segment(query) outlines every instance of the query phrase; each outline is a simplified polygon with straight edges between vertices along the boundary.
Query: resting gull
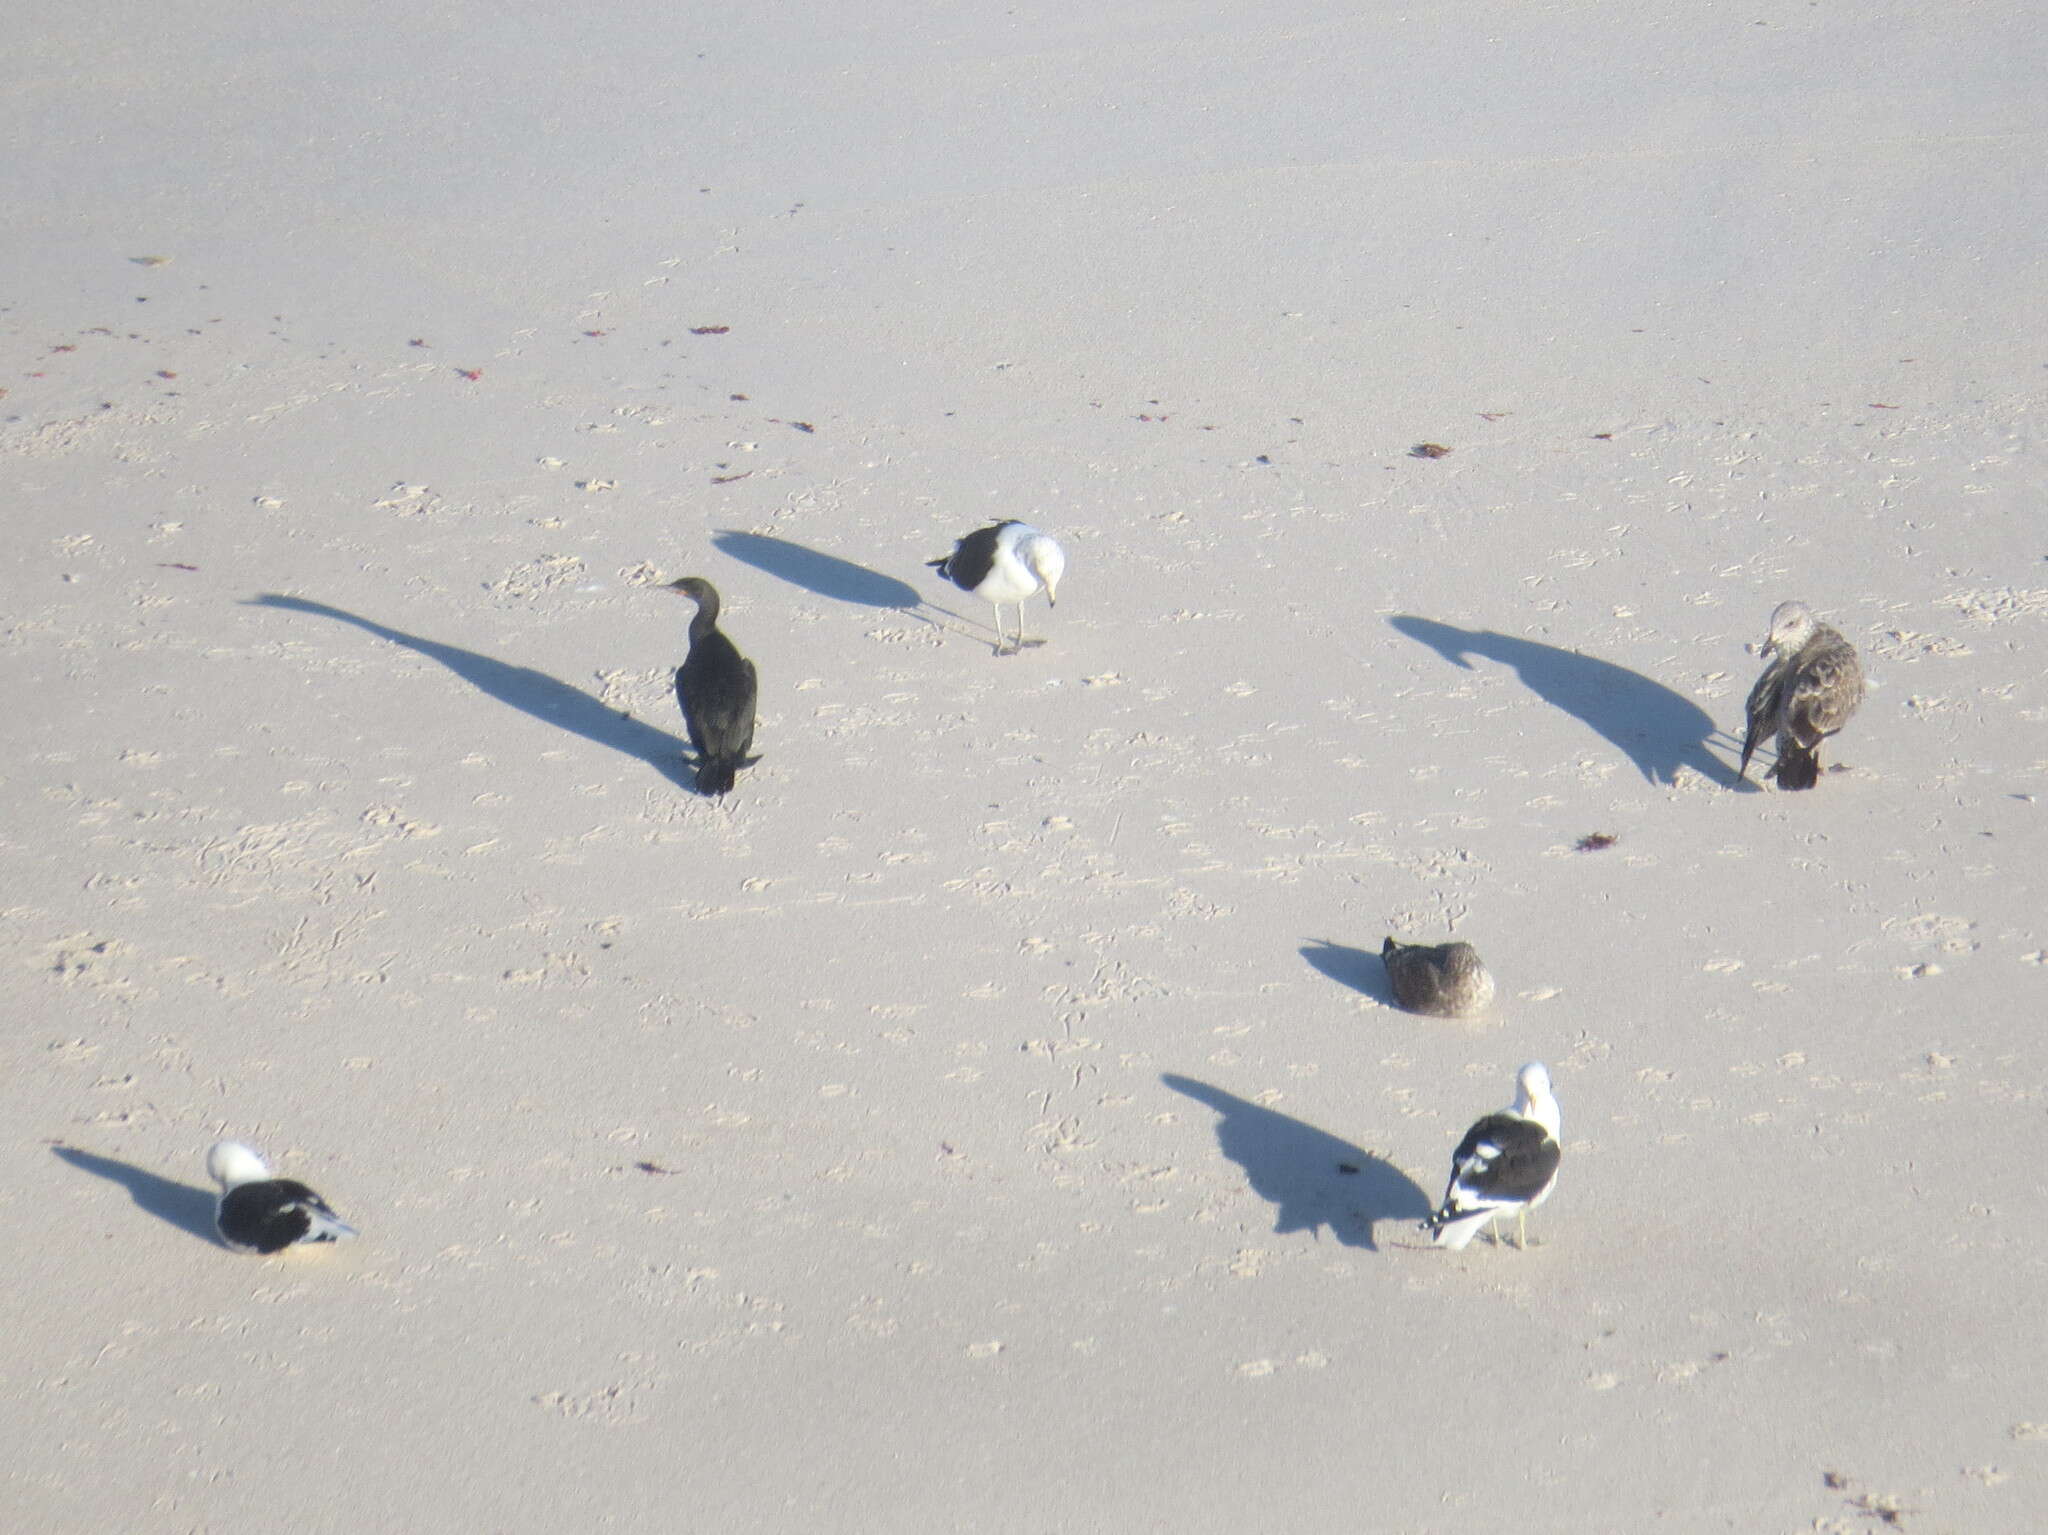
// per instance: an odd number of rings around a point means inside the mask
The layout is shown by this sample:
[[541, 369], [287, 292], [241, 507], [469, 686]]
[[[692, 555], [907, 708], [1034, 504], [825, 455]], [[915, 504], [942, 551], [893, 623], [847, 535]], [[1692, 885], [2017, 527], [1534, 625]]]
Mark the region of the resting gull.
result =
[[1857, 709], [1864, 694], [1864, 676], [1853, 645], [1833, 628], [1819, 623], [1805, 603], [1788, 600], [1773, 611], [1768, 635], [1760, 650], [1769, 659], [1746, 701], [1747, 724], [1741, 756], [1740, 777], [1746, 780], [1748, 762], [1759, 743], [1775, 734], [1777, 761], [1769, 773], [1783, 790], [1812, 789], [1819, 779], [1819, 743], [1842, 728]]
[[690, 647], [686, 658], [675, 674], [676, 691], [696, 758], [696, 789], [703, 795], [723, 795], [733, 788], [737, 770], [759, 759], [749, 757], [756, 716], [757, 679], [755, 667], [717, 626], [721, 603], [719, 594], [710, 582], [700, 577], [684, 577], [665, 589], [690, 598], [698, 605], [689, 626]]
[[245, 1144], [223, 1140], [210, 1147], [206, 1160], [208, 1172], [222, 1187], [216, 1210], [216, 1227], [223, 1242], [235, 1251], [271, 1254], [299, 1244], [330, 1242], [357, 1235], [356, 1230], [340, 1220], [322, 1197], [297, 1180], [273, 1178], [261, 1155]]
[[[952, 554], [925, 562], [959, 588], [990, 601], [995, 608], [996, 654], [1017, 653], [1027, 644], [1023, 634], [1023, 601], [1043, 589], [1050, 605], [1056, 605], [1056, 588], [1065, 571], [1065, 553], [1054, 539], [1028, 524], [1011, 518], [977, 530], [957, 540]], [[1001, 607], [1006, 602], [1018, 607], [1018, 631], [1015, 643], [1005, 650]]]
[[1467, 1018], [1482, 1012], [1494, 1000], [1495, 984], [1473, 946], [1460, 941], [1441, 945], [1406, 944], [1389, 936], [1383, 944], [1382, 959], [1396, 999], [1404, 1010], [1432, 1016]]
[[1526, 1247], [1526, 1212], [1551, 1194], [1561, 1159], [1559, 1110], [1545, 1065], [1532, 1062], [1519, 1068], [1515, 1104], [1484, 1117], [1471, 1126], [1455, 1150], [1451, 1176], [1441, 1208], [1421, 1225], [1436, 1245], [1463, 1249], [1479, 1230], [1511, 1211], [1517, 1215], [1517, 1248]]

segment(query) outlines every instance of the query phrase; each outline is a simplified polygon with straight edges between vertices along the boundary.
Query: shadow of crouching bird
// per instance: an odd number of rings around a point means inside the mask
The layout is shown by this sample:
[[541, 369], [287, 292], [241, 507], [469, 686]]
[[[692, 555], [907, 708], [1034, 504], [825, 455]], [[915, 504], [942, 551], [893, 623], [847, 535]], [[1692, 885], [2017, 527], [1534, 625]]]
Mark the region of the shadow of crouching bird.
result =
[[1255, 1193], [1277, 1207], [1276, 1234], [1305, 1230], [1319, 1233], [1325, 1224], [1344, 1245], [1377, 1250], [1373, 1227], [1382, 1220], [1420, 1221], [1434, 1209], [1425, 1191], [1389, 1161], [1295, 1119], [1193, 1079], [1167, 1073], [1160, 1078], [1166, 1086], [1209, 1107], [1221, 1116], [1215, 1128], [1220, 1151], [1243, 1168]]
[[1670, 784], [1681, 767], [1691, 767], [1713, 782], [1732, 786], [1736, 777], [1707, 745], [1718, 732], [1712, 718], [1690, 699], [1630, 669], [1577, 652], [1488, 630], [1469, 630], [1417, 616], [1399, 615], [1387, 620], [1395, 630], [1433, 649], [1446, 660], [1466, 670], [1475, 670], [1469, 657], [1485, 658], [1513, 668], [1522, 683], [1548, 704], [1575, 717], [1627, 754], [1647, 780]]
[[52, 1148], [54, 1155], [69, 1164], [126, 1188], [134, 1204], [143, 1212], [216, 1246], [225, 1247], [215, 1227], [216, 1192], [175, 1181], [131, 1164], [61, 1144]]
[[1299, 949], [1300, 956], [1321, 974], [1390, 1008], [1398, 1005], [1387, 970], [1380, 953], [1326, 940], [1311, 940]]
[[414, 635], [325, 603], [266, 592], [243, 604], [336, 619], [437, 662], [485, 695], [552, 726], [648, 763], [679, 787], [691, 786], [682, 764], [684, 742], [676, 736], [616, 711], [595, 697], [536, 669], [511, 665], [466, 649]]

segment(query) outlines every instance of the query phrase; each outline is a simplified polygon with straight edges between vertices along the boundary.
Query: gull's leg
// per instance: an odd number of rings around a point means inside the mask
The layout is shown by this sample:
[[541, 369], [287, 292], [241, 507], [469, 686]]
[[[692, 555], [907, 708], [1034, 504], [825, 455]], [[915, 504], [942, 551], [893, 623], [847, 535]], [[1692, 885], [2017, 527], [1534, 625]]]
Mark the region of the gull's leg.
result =
[[1526, 1251], [1527, 1244], [1526, 1237], [1526, 1214], [1527, 1206], [1523, 1206], [1518, 1212], [1518, 1230], [1517, 1247], [1518, 1251]]
[[994, 654], [1001, 655], [1005, 653], [1001, 608], [1000, 602], [991, 601], [994, 612], [994, 624], [996, 637]]

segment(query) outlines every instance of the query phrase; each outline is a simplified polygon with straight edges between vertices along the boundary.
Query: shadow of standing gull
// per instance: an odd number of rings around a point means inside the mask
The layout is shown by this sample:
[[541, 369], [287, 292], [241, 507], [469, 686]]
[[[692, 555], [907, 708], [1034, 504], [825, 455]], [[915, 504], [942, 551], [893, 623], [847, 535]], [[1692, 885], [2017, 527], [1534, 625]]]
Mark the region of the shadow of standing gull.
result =
[[1164, 1085], [1207, 1106], [1223, 1116], [1215, 1128], [1221, 1153], [1244, 1168], [1254, 1192], [1277, 1207], [1276, 1234], [1319, 1229], [1326, 1224], [1343, 1244], [1377, 1251], [1373, 1227], [1381, 1220], [1423, 1220], [1434, 1208], [1421, 1187], [1388, 1161], [1290, 1117], [1252, 1103], [1207, 1084], [1178, 1075], [1163, 1074]]
[[1321, 974], [1390, 1008], [1398, 1007], [1381, 952], [1366, 950], [1322, 939], [1310, 941], [1299, 949], [1302, 958]]
[[436, 661], [486, 695], [543, 722], [648, 763], [681, 788], [693, 788], [694, 778], [682, 765], [687, 743], [674, 735], [616, 711], [589, 694], [537, 670], [510, 665], [465, 649], [409, 634], [333, 606], [308, 599], [265, 593], [244, 603], [337, 619]]
[[772, 536], [722, 529], [713, 534], [713, 544], [724, 554], [823, 597], [844, 602], [884, 608], [915, 608], [922, 600], [917, 590], [905, 582], [835, 556]]
[[53, 1153], [65, 1162], [125, 1187], [139, 1209], [216, 1246], [222, 1246], [214, 1226], [216, 1195], [210, 1190], [173, 1181], [133, 1165], [68, 1146], [53, 1146]]
[[1473, 669], [1469, 657], [1478, 656], [1512, 667], [1524, 685], [1550, 705], [1576, 717], [1629, 755], [1644, 777], [1654, 783], [1672, 783], [1679, 767], [1692, 767], [1711, 781], [1733, 787], [1737, 776], [1707, 746], [1716, 729], [1712, 718], [1687, 698], [1625, 667], [1555, 646], [1482, 630], [1468, 630], [1424, 618], [1402, 615], [1388, 620], [1397, 631], [1436, 650], [1443, 658], [1467, 670]]

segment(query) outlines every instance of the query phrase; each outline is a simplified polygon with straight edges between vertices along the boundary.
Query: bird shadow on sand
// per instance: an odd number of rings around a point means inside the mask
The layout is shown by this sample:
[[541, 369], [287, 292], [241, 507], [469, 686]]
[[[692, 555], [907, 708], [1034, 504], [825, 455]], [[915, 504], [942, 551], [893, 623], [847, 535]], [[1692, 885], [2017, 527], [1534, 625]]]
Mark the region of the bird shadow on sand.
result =
[[909, 583], [828, 554], [777, 537], [722, 529], [713, 535], [714, 545], [733, 558], [825, 598], [857, 605], [897, 610], [938, 630], [951, 630], [978, 640], [993, 630], [927, 600]]
[[1387, 620], [1395, 630], [1437, 651], [1447, 661], [1471, 671], [1473, 655], [1512, 667], [1524, 685], [1552, 706], [1574, 716], [1626, 753], [1649, 782], [1670, 784], [1681, 767], [1691, 767], [1713, 782], [1734, 788], [1737, 774], [1708, 747], [1718, 730], [1710, 716], [1683, 695], [1622, 666], [1562, 648], [1486, 630], [1469, 630], [1421, 617], [1402, 615]]
[[266, 592], [243, 603], [335, 619], [434, 660], [484, 694], [549, 725], [646, 762], [679, 787], [694, 788], [694, 774], [684, 767], [685, 741], [611, 708], [595, 697], [542, 672], [502, 662], [466, 649], [409, 634], [325, 603]]
[[1295, 1119], [1247, 1101], [1202, 1082], [1172, 1074], [1162, 1074], [1163, 1084], [1219, 1113], [1216, 1134], [1222, 1154], [1243, 1168], [1255, 1193], [1277, 1207], [1276, 1234], [1307, 1230], [1318, 1233], [1326, 1225], [1342, 1244], [1377, 1251], [1374, 1228], [1382, 1220], [1422, 1221], [1434, 1209], [1421, 1187], [1387, 1160]]
[[1398, 1007], [1381, 953], [1322, 940], [1313, 940], [1299, 948], [1300, 956], [1319, 973], [1390, 1008]]
[[206, 1189], [174, 1181], [133, 1165], [68, 1146], [52, 1147], [54, 1154], [66, 1162], [124, 1187], [139, 1209], [215, 1246], [222, 1246], [214, 1226], [216, 1194]]
[[733, 530], [719, 530], [713, 534], [713, 544], [722, 552], [739, 561], [823, 597], [842, 602], [881, 608], [916, 608], [922, 600], [917, 590], [906, 582], [840, 558], [776, 537]]

